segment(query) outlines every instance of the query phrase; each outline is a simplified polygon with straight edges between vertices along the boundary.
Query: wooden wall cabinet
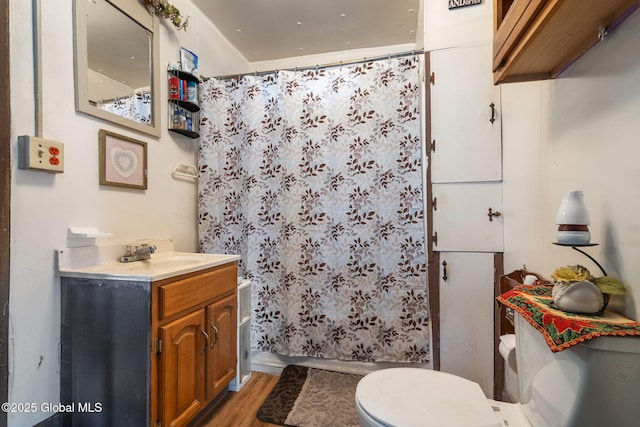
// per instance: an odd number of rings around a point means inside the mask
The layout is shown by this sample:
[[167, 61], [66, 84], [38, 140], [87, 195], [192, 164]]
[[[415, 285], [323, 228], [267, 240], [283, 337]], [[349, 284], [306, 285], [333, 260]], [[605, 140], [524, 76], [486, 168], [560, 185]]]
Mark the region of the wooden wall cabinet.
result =
[[494, 80], [495, 84], [521, 81], [540, 80], [554, 78], [560, 74], [576, 60], [614, 29], [636, 9], [640, 6], [640, 1], [634, 0], [494, 0], [494, 40], [493, 63]]
[[200, 415], [234, 378], [236, 366], [237, 300], [237, 261], [172, 278], [152, 282], [71, 278], [63, 277], [61, 281], [62, 307], [61, 380], [61, 401], [66, 402], [89, 402], [101, 404], [101, 412], [75, 412], [64, 415], [63, 425], [103, 425], [163, 427], [187, 425]]

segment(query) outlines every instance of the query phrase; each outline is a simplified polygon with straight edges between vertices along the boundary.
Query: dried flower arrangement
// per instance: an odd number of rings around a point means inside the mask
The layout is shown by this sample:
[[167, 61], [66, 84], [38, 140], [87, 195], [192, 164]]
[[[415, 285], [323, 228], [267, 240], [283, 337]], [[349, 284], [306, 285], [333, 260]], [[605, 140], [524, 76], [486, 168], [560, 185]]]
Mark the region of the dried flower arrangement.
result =
[[[606, 276], [597, 278], [592, 275], [586, 267], [579, 265], [556, 268], [551, 277], [555, 282], [552, 294], [554, 302], [559, 308], [569, 311], [586, 313], [593, 312], [601, 312], [606, 307], [612, 294], [622, 295], [626, 293], [624, 285], [616, 277]], [[572, 298], [565, 298], [565, 296], [569, 296], [573, 292]], [[593, 298], [595, 292], [596, 299]]]

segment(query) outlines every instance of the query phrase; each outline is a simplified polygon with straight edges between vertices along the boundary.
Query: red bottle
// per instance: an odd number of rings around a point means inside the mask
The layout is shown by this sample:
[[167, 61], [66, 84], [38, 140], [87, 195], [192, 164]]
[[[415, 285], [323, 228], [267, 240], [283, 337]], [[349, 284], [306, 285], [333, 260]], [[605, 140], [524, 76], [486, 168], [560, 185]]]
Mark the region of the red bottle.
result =
[[180, 99], [180, 79], [177, 77], [173, 76], [168, 79], [169, 86], [168, 89], [168, 95], [169, 99]]

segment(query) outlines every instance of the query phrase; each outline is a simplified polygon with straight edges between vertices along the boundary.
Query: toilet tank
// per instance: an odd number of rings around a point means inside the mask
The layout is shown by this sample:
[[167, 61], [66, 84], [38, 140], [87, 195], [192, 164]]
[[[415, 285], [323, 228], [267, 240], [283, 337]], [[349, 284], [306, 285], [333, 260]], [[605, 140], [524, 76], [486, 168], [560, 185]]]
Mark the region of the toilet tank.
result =
[[535, 427], [560, 426], [564, 427], [613, 426], [619, 427], [640, 425], [640, 337], [599, 337], [556, 353], [551, 351], [541, 334], [518, 314], [515, 319], [519, 395], [521, 406], [530, 423]]

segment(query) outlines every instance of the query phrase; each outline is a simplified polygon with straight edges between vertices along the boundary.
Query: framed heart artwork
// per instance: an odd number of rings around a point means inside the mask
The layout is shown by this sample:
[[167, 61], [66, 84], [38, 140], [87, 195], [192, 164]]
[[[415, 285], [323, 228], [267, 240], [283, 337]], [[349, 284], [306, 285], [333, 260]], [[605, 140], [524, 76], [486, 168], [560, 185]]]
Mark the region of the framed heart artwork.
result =
[[99, 132], [99, 163], [100, 185], [107, 185], [130, 188], [141, 189], [147, 189], [147, 143], [128, 137], [116, 134], [107, 130], [101, 129]]

